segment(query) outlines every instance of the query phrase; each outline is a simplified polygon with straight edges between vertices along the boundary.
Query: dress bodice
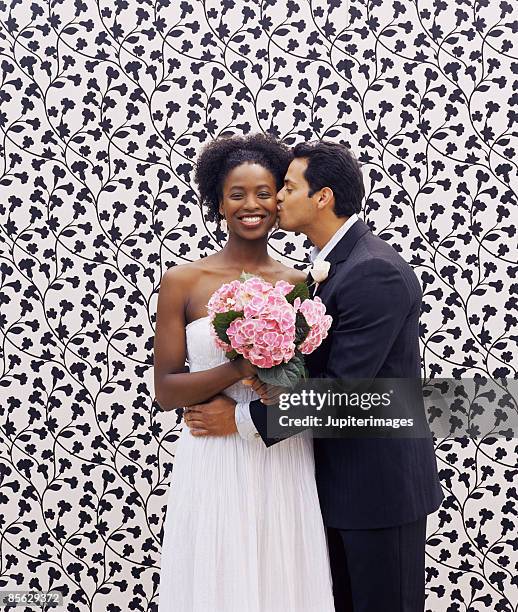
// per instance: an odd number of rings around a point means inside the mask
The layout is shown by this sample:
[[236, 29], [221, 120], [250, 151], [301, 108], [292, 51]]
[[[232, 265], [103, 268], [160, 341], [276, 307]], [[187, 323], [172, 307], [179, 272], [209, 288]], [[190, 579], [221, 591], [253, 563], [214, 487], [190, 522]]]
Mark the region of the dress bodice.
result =
[[[187, 358], [190, 371], [193, 372], [211, 369], [228, 361], [223, 350], [216, 345], [212, 336], [210, 328], [210, 318], [207, 316], [195, 320], [186, 325], [186, 340]], [[246, 402], [254, 400], [258, 397], [256, 393], [250, 387], [243, 385], [240, 381], [235, 384], [225, 389], [224, 393], [233, 399], [238, 402]]]

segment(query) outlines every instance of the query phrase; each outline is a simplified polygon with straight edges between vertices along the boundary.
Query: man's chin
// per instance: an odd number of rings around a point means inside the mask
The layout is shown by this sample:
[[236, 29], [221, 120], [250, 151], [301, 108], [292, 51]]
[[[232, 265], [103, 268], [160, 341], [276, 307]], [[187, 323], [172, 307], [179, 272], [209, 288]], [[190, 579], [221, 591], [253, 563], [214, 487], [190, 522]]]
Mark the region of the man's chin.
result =
[[278, 229], [286, 231], [297, 231], [289, 225], [290, 224], [282, 221], [279, 217], [278, 220]]

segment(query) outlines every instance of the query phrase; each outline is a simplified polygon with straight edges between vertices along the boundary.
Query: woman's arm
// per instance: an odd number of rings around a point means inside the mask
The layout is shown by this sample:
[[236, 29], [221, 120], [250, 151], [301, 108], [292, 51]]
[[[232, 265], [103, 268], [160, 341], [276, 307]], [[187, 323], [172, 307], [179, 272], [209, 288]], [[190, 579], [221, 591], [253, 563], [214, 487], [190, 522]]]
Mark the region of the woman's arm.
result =
[[154, 377], [155, 399], [164, 411], [188, 406], [206, 401], [227, 387], [252, 374], [253, 370], [251, 365], [243, 359], [238, 359], [207, 370], [193, 373], [185, 372], [186, 347], [185, 320], [185, 300], [192, 282], [192, 271], [182, 266], [168, 269], [162, 277], [158, 298], [156, 324], [154, 343]]

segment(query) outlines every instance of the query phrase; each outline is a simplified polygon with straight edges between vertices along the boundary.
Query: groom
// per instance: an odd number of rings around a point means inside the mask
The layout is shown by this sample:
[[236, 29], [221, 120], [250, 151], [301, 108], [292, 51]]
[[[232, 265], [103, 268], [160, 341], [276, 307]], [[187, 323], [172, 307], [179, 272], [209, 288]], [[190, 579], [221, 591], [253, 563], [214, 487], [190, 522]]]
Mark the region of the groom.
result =
[[[325, 341], [307, 360], [310, 377], [336, 379], [421, 378], [418, 325], [422, 296], [419, 281], [411, 268], [390, 245], [371, 233], [369, 227], [358, 217], [364, 192], [360, 166], [347, 147], [336, 143], [320, 141], [297, 145], [282, 188], [278, 194], [279, 228], [306, 234], [314, 246], [311, 257], [322, 279], [316, 289], [334, 322]], [[424, 564], [427, 515], [438, 508], [443, 497], [438, 478], [433, 443], [430, 438], [314, 439], [316, 477], [323, 518], [327, 530], [336, 612], [422, 612], [424, 608]], [[197, 418], [198, 435], [223, 435], [237, 431], [246, 438], [260, 436], [268, 447], [279, 441], [266, 436], [266, 406], [260, 401], [237, 405], [232, 399], [220, 395], [204, 405]]]

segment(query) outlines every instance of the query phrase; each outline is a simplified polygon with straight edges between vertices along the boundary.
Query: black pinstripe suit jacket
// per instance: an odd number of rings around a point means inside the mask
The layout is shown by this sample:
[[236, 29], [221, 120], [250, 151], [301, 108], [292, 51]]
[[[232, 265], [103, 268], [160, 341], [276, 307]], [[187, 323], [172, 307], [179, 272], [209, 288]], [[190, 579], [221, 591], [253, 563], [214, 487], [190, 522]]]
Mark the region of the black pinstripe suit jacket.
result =
[[[420, 378], [419, 330], [418, 326], [422, 297], [421, 285], [412, 269], [389, 244], [373, 234], [363, 221], [357, 220], [326, 258], [331, 264], [328, 278], [318, 286], [317, 293], [334, 319], [328, 337], [307, 360], [310, 377], [361, 379], [382, 378]], [[432, 438], [377, 439], [349, 439], [314, 439], [317, 484], [324, 521], [327, 526], [345, 529], [363, 529], [393, 526], [413, 521], [436, 510], [443, 498], [438, 476]], [[279, 442], [266, 436], [266, 408], [259, 400], [250, 404], [251, 418], [267, 446]]]

